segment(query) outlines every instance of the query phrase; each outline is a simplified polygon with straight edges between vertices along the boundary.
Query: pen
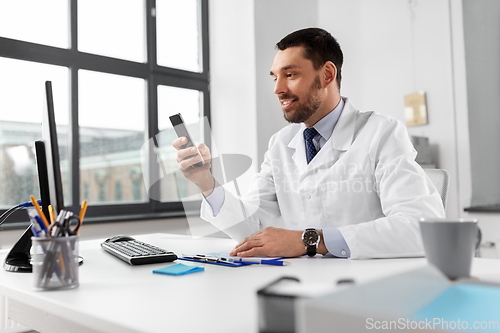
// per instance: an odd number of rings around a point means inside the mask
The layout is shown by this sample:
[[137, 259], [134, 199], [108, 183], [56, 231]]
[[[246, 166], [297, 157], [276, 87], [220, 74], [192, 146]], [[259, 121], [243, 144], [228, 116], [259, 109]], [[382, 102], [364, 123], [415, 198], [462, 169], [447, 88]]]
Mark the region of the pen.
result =
[[36, 221], [40, 227], [44, 231], [45, 235], [48, 235], [48, 230], [47, 228], [40, 217], [38, 215], [34, 217]]
[[49, 224], [45, 216], [37, 202], [34, 196], [30, 196], [31, 201], [37, 212], [40, 217], [47, 228], [49, 227]]
[[47, 236], [47, 229], [43, 222], [42, 221], [39, 216], [35, 216], [34, 218], [34, 222], [35, 228], [40, 236]]
[[40, 218], [37, 214], [35, 210], [30, 209], [28, 212], [29, 217], [32, 224], [31, 228], [35, 237], [45, 237], [46, 235], [47, 230], [45, 226]]
[[40, 237], [40, 235], [41, 233], [43, 237], [43, 230], [38, 230], [35, 228], [35, 224], [33, 223], [31, 226], [31, 228], [32, 232], [35, 237]]

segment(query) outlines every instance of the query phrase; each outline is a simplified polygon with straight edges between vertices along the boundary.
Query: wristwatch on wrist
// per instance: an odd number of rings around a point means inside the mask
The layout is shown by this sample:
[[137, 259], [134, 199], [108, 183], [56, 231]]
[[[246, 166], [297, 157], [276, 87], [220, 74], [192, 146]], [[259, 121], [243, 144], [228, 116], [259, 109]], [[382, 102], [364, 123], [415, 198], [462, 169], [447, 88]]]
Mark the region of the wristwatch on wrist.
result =
[[315, 256], [316, 254], [318, 245], [320, 241], [320, 235], [318, 231], [316, 229], [312, 228], [306, 228], [302, 235], [303, 244], [304, 242], [307, 251], [307, 255], [311, 257]]

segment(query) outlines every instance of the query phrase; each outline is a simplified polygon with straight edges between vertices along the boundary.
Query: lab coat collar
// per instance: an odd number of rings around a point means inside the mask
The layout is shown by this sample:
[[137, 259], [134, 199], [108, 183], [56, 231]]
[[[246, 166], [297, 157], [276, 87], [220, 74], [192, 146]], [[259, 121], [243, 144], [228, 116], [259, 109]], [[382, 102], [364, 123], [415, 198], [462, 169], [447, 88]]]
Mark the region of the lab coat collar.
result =
[[343, 151], [347, 151], [351, 145], [353, 141], [355, 133], [355, 126], [357, 110], [351, 102], [347, 98], [343, 98], [345, 103], [344, 108], [337, 123], [330, 139], [332, 149]]
[[303, 137], [303, 132], [306, 127], [305, 124], [301, 123], [299, 129], [289, 143], [287, 147], [294, 149], [295, 151], [291, 158], [300, 169], [304, 169], [307, 167], [313, 167], [324, 160], [322, 157], [330, 154], [329, 150], [346, 151], [352, 144], [355, 131], [355, 123], [357, 111], [348, 98], [342, 97], [345, 104], [343, 110], [330, 138], [325, 144], [316, 157], [315, 157], [308, 166], [306, 159], [305, 144]]
[[303, 132], [306, 127], [304, 123], [301, 123], [299, 129], [289, 143], [288, 147], [295, 150], [292, 156], [292, 158], [296, 165], [301, 169], [307, 168], [306, 154], [305, 149], [305, 144], [303, 136]]

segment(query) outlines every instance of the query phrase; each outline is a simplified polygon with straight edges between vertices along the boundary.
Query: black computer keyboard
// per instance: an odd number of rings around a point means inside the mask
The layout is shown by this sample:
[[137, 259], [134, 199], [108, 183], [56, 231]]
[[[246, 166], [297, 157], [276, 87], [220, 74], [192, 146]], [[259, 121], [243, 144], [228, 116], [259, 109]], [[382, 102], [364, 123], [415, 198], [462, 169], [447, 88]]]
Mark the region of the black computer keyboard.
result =
[[105, 242], [101, 243], [101, 247], [107, 252], [132, 265], [152, 264], [153, 263], [170, 262], [176, 260], [178, 256], [173, 253], [147, 243], [138, 241], [129, 236], [116, 236], [108, 239]]

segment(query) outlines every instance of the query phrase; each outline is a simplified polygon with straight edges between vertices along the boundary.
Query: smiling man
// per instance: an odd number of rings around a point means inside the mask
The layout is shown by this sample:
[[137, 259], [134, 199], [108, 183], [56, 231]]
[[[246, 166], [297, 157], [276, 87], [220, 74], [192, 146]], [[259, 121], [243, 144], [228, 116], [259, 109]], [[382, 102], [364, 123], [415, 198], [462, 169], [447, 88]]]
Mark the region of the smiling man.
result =
[[[418, 224], [419, 218], [444, 217], [445, 213], [439, 194], [419, 165], [415, 162], [416, 152], [411, 144], [405, 127], [401, 122], [374, 112], [361, 112], [346, 98], [340, 95], [343, 55], [339, 44], [327, 31], [317, 28], [309, 28], [293, 32], [277, 43], [277, 52], [270, 73], [275, 82], [274, 92], [279, 99], [284, 117], [291, 124], [274, 135], [270, 140], [264, 161], [247, 194], [242, 198], [237, 198], [217, 183], [210, 172], [210, 152], [203, 143], [198, 148], [202, 156], [194, 155], [192, 149], [183, 149], [185, 138], [176, 139], [173, 144], [178, 151], [177, 160], [182, 173], [198, 186], [204, 195], [201, 216], [240, 242], [230, 255], [245, 256], [295, 257], [307, 254], [312, 257], [318, 253], [351, 259], [417, 256], [424, 255]], [[272, 227], [280, 216], [286, 228]], [[207, 164], [202, 167], [193, 167], [202, 157]]]

